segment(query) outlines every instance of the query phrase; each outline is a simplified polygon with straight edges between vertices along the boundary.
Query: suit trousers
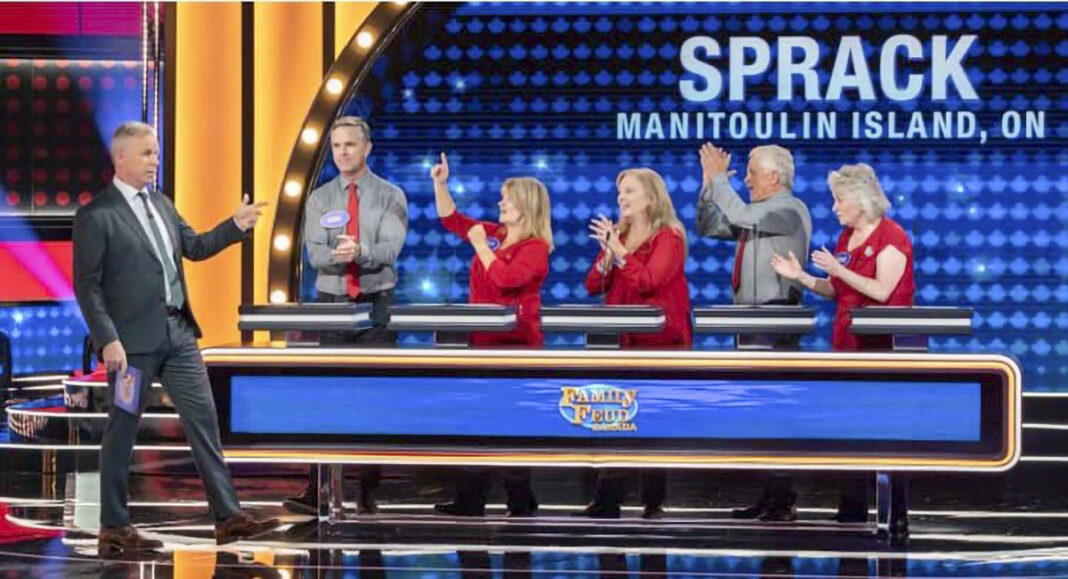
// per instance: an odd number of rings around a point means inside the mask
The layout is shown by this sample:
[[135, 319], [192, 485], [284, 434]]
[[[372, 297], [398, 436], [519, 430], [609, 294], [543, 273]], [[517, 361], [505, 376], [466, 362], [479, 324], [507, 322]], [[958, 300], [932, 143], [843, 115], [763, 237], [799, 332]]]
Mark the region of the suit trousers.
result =
[[[127, 354], [127, 363], [143, 373], [137, 416], [112, 405], [103, 437], [100, 453], [101, 499], [101, 525], [106, 526], [119, 526], [131, 524], [127, 503], [129, 495], [129, 467], [140, 417], [146, 406], [151, 383], [158, 377], [176, 409], [186, 438], [191, 446], [195, 465], [204, 484], [209, 506], [215, 520], [222, 520], [238, 512], [240, 507], [228, 470], [223, 458], [217, 414], [207, 373], [194, 332], [186, 320], [178, 313], [166, 317], [167, 338], [158, 351], [145, 354]], [[109, 375], [109, 401], [114, 401], [115, 372]]]

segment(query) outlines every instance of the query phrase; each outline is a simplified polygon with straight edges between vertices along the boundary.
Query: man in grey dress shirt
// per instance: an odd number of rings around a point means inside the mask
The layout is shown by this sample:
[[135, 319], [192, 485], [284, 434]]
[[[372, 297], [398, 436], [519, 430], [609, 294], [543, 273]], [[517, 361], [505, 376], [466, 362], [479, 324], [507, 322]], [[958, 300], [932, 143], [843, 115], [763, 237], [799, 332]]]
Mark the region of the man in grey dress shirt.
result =
[[[342, 342], [366, 345], [392, 345], [396, 336], [387, 330], [388, 312], [397, 280], [396, 263], [406, 238], [408, 225], [407, 201], [403, 191], [370, 171], [366, 162], [372, 148], [369, 125], [359, 117], [340, 117], [333, 125], [330, 134], [333, 157], [340, 173], [338, 177], [311, 192], [305, 206], [304, 223], [304, 241], [309, 261], [318, 273], [316, 284], [319, 302], [348, 302], [371, 303], [373, 326], [363, 331], [341, 335], [329, 332], [323, 342]], [[359, 216], [350, 215], [349, 205], [354, 189]], [[351, 221], [355, 216], [358, 220], [358, 239], [351, 238]], [[358, 292], [351, 287], [354, 277], [358, 277]]]
[[[751, 202], [746, 204], [729, 183], [731, 155], [707, 142], [699, 151], [703, 175], [703, 186], [698, 205], [697, 228], [700, 235], [737, 240], [731, 280], [735, 304], [758, 305], [770, 304], [797, 305], [801, 302], [803, 287], [778, 275], [771, 266], [771, 256], [795, 254], [804, 264], [807, 260], [812, 229], [810, 216], [805, 203], [793, 195], [794, 165], [791, 153], [783, 147], [772, 145], [757, 147], [750, 152], [745, 181], [749, 189]], [[779, 475], [768, 476], [762, 498], [752, 506], [734, 510], [732, 515], [737, 518], [759, 518], [763, 520], [796, 520], [796, 497], [790, 478]], [[774, 346], [778, 349], [793, 349], [797, 347], [799, 335], [774, 336]]]
[[[396, 340], [395, 333], [388, 330], [388, 312], [397, 280], [396, 263], [405, 241], [408, 227], [407, 201], [403, 190], [370, 171], [366, 161], [372, 149], [369, 125], [359, 117], [346, 116], [335, 120], [330, 132], [332, 156], [340, 174], [333, 180], [312, 191], [305, 205], [303, 233], [309, 263], [317, 270], [317, 301], [327, 303], [372, 303], [372, 327], [356, 332], [324, 332], [319, 341], [323, 344], [357, 344], [363, 346], [393, 346]], [[378, 466], [369, 466], [362, 469], [358, 509], [359, 514], [373, 514], [378, 510], [373, 496], [381, 475]], [[285, 501], [286, 509], [313, 515], [318, 512], [314, 467], [305, 494]]]

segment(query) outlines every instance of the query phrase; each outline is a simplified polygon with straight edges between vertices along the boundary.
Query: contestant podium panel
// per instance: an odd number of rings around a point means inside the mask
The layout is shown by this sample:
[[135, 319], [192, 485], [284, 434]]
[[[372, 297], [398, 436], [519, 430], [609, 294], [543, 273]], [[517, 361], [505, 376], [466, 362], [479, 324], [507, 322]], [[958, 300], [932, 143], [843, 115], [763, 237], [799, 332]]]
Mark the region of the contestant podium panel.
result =
[[691, 468], [788, 468], [882, 470], [1003, 470], [1012, 466], [1019, 454], [1020, 375], [1011, 359], [994, 355], [956, 355], [728, 352], [417, 350], [286, 349], [266, 348], [207, 349], [204, 354], [214, 386], [228, 460], [345, 463], [558, 465], [563, 466], [653, 466]]

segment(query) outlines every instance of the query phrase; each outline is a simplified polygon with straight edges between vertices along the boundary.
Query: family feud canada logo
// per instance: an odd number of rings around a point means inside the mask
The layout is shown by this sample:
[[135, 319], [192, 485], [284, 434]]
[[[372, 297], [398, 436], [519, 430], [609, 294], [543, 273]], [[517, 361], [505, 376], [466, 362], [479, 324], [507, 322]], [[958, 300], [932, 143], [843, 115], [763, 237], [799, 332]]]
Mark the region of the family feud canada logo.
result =
[[559, 408], [560, 413], [569, 423], [596, 431], [617, 431], [630, 432], [637, 431], [637, 426], [634, 421], [638, 412], [637, 389], [627, 390], [604, 384], [592, 384], [575, 387], [568, 386], [562, 387]]

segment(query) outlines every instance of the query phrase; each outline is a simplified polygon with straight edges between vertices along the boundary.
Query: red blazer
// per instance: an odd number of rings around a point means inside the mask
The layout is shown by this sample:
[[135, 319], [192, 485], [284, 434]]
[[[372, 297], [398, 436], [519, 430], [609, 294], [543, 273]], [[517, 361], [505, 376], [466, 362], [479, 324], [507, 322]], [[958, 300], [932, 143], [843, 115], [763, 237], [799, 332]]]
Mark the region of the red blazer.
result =
[[[515, 306], [517, 314], [517, 326], [513, 331], [500, 333], [471, 333], [471, 346], [518, 345], [539, 348], [543, 346], [544, 340], [540, 327], [540, 289], [548, 274], [549, 247], [546, 241], [535, 237], [529, 237], [507, 248], [494, 250], [496, 259], [487, 271], [476, 254], [472, 261], [470, 275], [469, 302]], [[457, 212], [441, 220], [445, 228], [462, 239], [468, 241], [467, 231], [479, 223], [485, 228], [490, 246], [494, 247], [493, 239], [502, 244], [507, 232], [506, 227], [497, 223], [476, 221]]]
[[690, 348], [692, 341], [689, 290], [684, 274], [685, 256], [684, 239], [679, 233], [669, 227], [664, 227], [627, 255], [623, 268], [612, 265], [607, 273], [602, 273], [598, 265], [604, 257], [603, 251], [598, 255], [586, 278], [586, 287], [590, 295], [596, 296], [604, 293], [606, 305], [647, 305], [660, 307], [665, 315], [665, 328], [658, 334], [621, 334], [621, 347], [626, 348], [659, 349], [676, 348]]
[[853, 232], [852, 228], [846, 228], [841, 235], [834, 254], [841, 259], [847, 259], [846, 268], [862, 276], [875, 279], [879, 252], [889, 246], [893, 246], [906, 256], [907, 260], [905, 270], [898, 284], [884, 302], [878, 302], [857, 290], [837, 277], [830, 279], [836, 293], [837, 308], [833, 324], [831, 344], [833, 351], [892, 350], [892, 340], [890, 336], [853, 335], [849, 330], [852, 309], [875, 305], [898, 306], [913, 306], [915, 287], [913, 269], [913, 250], [908, 236], [901, 226], [884, 216], [880, 223], [865, 242], [851, 251], [847, 251], [849, 239]]

